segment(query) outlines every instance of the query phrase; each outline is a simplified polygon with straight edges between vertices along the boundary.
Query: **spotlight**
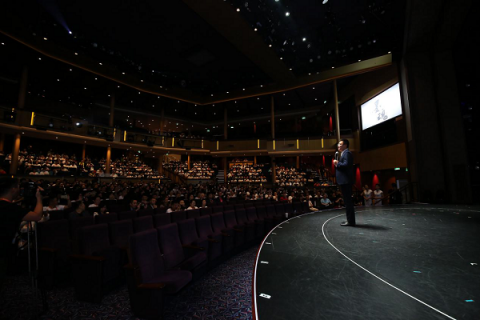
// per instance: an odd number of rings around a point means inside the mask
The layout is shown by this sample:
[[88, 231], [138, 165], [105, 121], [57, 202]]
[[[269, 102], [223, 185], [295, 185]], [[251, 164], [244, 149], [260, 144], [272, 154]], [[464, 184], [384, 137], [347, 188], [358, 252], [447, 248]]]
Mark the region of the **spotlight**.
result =
[[290, 13], [287, 11], [285, 14], [287, 17], [290, 16]]
[[78, 122], [76, 122], [75, 125], [77, 128], [80, 128], [84, 125], [82, 123]]

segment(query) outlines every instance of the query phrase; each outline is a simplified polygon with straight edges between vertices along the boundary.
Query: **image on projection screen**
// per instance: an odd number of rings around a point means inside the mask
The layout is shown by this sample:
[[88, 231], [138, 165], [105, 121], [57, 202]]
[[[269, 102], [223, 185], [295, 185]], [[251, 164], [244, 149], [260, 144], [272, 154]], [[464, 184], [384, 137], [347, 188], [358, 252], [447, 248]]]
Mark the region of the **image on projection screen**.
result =
[[367, 129], [371, 127], [379, 124], [385, 121], [396, 117], [402, 114], [402, 110], [399, 86], [398, 83], [383, 92], [365, 103], [361, 105], [362, 126], [363, 130]]

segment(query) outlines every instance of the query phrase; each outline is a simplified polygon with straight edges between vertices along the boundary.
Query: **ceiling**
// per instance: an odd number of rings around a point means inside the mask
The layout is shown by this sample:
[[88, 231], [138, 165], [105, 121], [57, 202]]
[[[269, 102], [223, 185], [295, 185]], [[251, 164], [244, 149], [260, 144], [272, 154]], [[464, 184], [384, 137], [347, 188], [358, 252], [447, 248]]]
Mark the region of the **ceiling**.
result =
[[[321, 107], [332, 99], [332, 82], [310, 84], [300, 79], [346, 65], [392, 53], [400, 56], [403, 40], [405, 1], [393, 0], [314, 0], [292, 1], [283, 0], [253, 1], [222, 0], [122, 1], [66, 1], [40, 0], [36, 1], [12, 1], [5, 5], [0, 25], [0, 31], [8, 30], [8, 35], [0, 34], [2, 65], [1, 78], [9, 80], [13, 90], [23, 64], [29, 64], [29, 95], [38, 99], [45, 99], [89, 109], [109, 105], [110, 95], [115, 94], [117, 108], [148, 114], [159, 115], [160, 105], [164, 106], [166, 117], [188, 120], [201, 126], [223, 122], [223, 107], [229, 108], [229, 119], [251, 121], [267, 118], [270, 112], [270, 96], [262, 96], [262, 89], [269, 89], [275, 99], [275, 110], [278, 114]], [[181, 97], [210, 98], [220, 96], [229, 102], [197, 104], [184, 99], [168, 99], [168, 92], [175, 92]], [[40, 42], [55, 48], [58, 55], [67, 54], [72, 58], [52, 58], [38, 52]], [[109, 76], [113, 71], [137, 85], [128, 85]], [[145, 93], [149, 85], [165, 92], [164, 96]], [[94, 74], [82, 66], [83, 61], [96, 64]], [[233, 92], [250, 97], [242, 99], [226, 99]], [[353, 77], [338, 80], [339, 88], [349, 83]], [[277, 88], [296, 88], [291, 90], [281, 90]], [[7, 84], [3, 90], [10, 90]]]

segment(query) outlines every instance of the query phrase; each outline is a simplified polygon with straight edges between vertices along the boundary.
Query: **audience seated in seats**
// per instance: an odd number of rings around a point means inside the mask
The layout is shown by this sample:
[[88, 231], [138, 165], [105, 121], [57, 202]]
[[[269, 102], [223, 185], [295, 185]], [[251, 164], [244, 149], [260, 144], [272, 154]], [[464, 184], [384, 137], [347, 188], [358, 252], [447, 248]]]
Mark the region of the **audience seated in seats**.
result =
[[294, 186], [295, 187], [300, 187], [306, 185], [307, 181], [307, 173], [299, 169], [286, 167], [284, 166], [280, 166], [276, 168], [276, 183], [283, 187], [287, 186], [288, 187]]
[[263, 164], [257, 164], [253, 165], [244, 163], [239, 163], [231, 166], [227, 175], [228, 182], [233, 183], [263, 183], [267, 182], [267, 173]]
[[321, 207], [325, 209], [328, 208], [332, 207], [332, 203], [330, 199], [329, 199], [327, 194], [325, 193], [324, 192], [323, 196], [320, 201]]
[[69, 219], [72, 219], [85, 217], [89, 217], [91, 216], [89, 212], [86, 209], [85, 203], [82, 201], [76, 201], [73, 205], [73, 211], [70, 212], [68, 216]]
[[209, 161], [197, 161], [192, 163], [190, 171], [188, 168], [188, 162], [175, 161], [171, 161], [163, 164], [164, 168], [190, 180], [209, 180], [213, 178], [215, 174], [215, 170], [211, 166]]

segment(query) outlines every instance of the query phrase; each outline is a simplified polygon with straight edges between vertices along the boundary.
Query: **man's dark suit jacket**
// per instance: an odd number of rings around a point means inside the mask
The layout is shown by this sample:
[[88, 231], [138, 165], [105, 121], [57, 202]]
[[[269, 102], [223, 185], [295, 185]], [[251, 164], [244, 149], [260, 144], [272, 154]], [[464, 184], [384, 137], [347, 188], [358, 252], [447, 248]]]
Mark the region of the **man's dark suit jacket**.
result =
[[337, 184], [341, 185], [344, 184], [353, 184], [354, 182], [353, 158], [353, 156], [347, 147], [343, 152], [337, 164], [336, 170], [336, 174]]

